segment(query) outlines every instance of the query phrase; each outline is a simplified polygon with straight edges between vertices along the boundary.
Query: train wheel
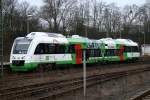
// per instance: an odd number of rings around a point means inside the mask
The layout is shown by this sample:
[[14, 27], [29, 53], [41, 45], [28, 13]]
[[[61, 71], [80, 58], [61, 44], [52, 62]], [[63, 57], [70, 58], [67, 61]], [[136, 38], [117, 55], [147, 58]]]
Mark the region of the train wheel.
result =
[[50, 63], [52, 64], [39, 64], [36, 70], [38, 72], [42, 72], [54, 70], [56, 69], [56, 65], [55, 67], [56, 64], [54, 63]]
[[46, 72], [47, 71], [50, 71], [56, 69], [56, 67], [54, 63], [49, 63], [51, 64], [46, 64], [44, 68]]
[[54, 63], [51, 64], [52, 70], [56, 70], [56, 64]]
[[44, 71], [44, 67], [43, 64], [39, 64], [36, 70], [38, 72], [43, 72]]

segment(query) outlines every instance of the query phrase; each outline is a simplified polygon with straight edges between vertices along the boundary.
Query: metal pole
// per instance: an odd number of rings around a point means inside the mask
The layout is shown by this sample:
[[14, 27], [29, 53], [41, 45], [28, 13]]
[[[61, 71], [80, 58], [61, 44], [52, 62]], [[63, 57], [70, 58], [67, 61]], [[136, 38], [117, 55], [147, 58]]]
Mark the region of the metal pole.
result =
[[83, 52], [83, 84], [84, 90], [83, 93], [84, 91], [84, 96], [86, 96], [86, 49], [84, 49]]
[[3, 76], [3, 17], [2, 6], [2, 2], [3, 4], [2, 0], [0, 0], [0, 5], [1, 3], [0, 7], [1, 13], [1, 28], [0, 26], [1, 30], [1, 76]]
[[145, 31], [144, 33], [144, 45], [145, 43]]
[[27, 33], [29, 33], [29, 23], [28, 14], [27, 17]]
[[144, 57], [145, 55], [145, 31], [144, 33]]
[[33, 16], [34, 15], [27, 15], [27, 33], [31, 32], [28, 30], [30, 30], [29, 23], [29, 18]]
[[121, 31], [120, 30], [120, 40], [122, 37]]

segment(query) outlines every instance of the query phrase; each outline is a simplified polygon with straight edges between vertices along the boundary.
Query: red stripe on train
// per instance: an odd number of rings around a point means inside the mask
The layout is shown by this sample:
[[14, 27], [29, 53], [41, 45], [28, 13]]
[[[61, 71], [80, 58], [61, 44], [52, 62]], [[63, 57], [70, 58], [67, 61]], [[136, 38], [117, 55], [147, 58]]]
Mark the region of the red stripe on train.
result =
[[82, 62], [82, 54], [81, 45], [80, 44], [76, 44], [75, 46], [76, 58], [76, 64], [81, 64]]
[[124, 46], [121, 46], [120, 49], [120, 61], [124, 61], [124, 57], [123, 54], [124, 50]]

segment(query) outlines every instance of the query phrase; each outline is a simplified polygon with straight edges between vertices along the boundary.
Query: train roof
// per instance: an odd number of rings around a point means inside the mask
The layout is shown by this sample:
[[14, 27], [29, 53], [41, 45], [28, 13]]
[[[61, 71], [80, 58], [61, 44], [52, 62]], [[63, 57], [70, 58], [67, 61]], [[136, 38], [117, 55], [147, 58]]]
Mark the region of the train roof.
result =
[[95, 39], [90, 39], [86, 37], [84, 37], [77, 35], [73, 35], [69, 38], [67, 38], [69, 42], [74, 43], [100, 43], [100, 41]]
[[109, 47], [107, 48], [112, 48], [116, 47], [116, 43], [117, 44], [128, 46], [138, 46], [138, 44], [137, 43], [132, 41], [133, 40], [127, 39], [117, 39], [107, 38], [103, 38], [98, 40], [103, 43], [104, 43], [106, 48]]
[[70, 43], [88, 43], [89, 39], [88, 38], [77, 35], [73, 35], [69, 38], [67, 38]]
[[43, 43], [56, 43], [60, 44], [64, 43], [68, 43], [68, 41], [64, 35], [63, 37], [63, 35], [58, 33], [54, 33], [40, 32], [33, 32], [29, 33], [26, 37], [26, 38], [33, 39], [35, 41], [41, 41]]
[[132, 41], [133, 40], [127, 39], [115, 39], [115, 40], [117, 44], [121, 44], [129, 46], [138, 46], [138, 44], [137, 43]]
[[115, 43], [114, 39], [110, 38], [103, 38], [98, 40], [100, 40], [100, 41], [106, 44], [114, 44]]
[[[115, 46], [116, 44], [120, 44], [128, 46], [138, 46], [138, 44], [137, 43], [132, 41], [133, 40], [127, 39], [117, 39], [107, 38], [103, 38], [98, 40], [90, 39], [86, 37], [84, 37], [77, 35], [72, 35], [71, 37], [67, 38], [63, 35], [59, 33], [55, 33], [41, 32], [32, 32], [28, 34], [27, 35], [27, 36], [23, 38], [34, 39], [38, 40], [36, 41], [40, 40], [40, 42], [42, 37], [43, 40], [41, 41], [51, 41], [49, 40], [53, 41], [52, 43], [74, 43], [72, 44], [81, 43], [88, 43], [86, 44], [91, 43], [103, 43], [109, 46]], [[20, 38], [22, 38], [21, 36]]]
[[116, 48], [116, 44], [114, 40], [115, 39], [109, 38], [103, 38], [98, 40], [100, 41], [100, 42], [105, 44], [105, 48], [113, 49]]
[[29, 33], [26, 37], [30, 38], [34, 39], [32, 38], [41, 37], [56, 37], [65, 38], [65, 36], [61, 34], [57, 33], [53, 33], [43, 32], [33, 32]]

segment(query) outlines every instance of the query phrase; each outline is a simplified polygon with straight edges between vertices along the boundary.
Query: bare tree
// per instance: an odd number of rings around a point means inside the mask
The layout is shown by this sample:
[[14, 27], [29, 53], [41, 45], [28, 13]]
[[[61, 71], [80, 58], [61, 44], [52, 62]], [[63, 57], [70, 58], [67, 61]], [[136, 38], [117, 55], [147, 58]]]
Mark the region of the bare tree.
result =
[[69, 11], [69, 9], [73, 6], [71, 5], [75, 4], [75, 0], [44, 0], [45, 4], [42, 8], [42, 15], [41, 13], [42, 18], [46, 20], [47, 22], [48, 20], [50, 31], [58, 32], [59, 30], [60, 25], [62, 21], [65, 22], [65, 17]]
[[98, 5], [98, 13], [97, 17], [98, 15], [97, 19], [96, 23], [97, 22], [98, 31], [102, 32], [104, 29], [103, 28], [104, 18], [103, 14], [104, 15], [105, 6], [106, 6], [104, 2], [99, 2]]
[[138, 17], [139, 11], [139, 7], [137, 5], [133, 4], [132, 6], [125, 6], [123, 15], [123, 19], [124, 31], [127, 33], [129, 33], [131, 27], [135, 22]]
[[110, 6], [111, 10], [111, 32], [114, 32], [115, 33], [120, 31], [121, 27], [121, 12], [119, 10], [119, 6], [118, 8], [115, 4], [111, 4]]

